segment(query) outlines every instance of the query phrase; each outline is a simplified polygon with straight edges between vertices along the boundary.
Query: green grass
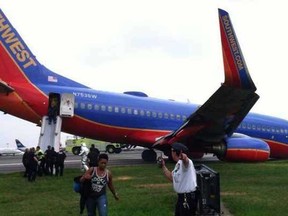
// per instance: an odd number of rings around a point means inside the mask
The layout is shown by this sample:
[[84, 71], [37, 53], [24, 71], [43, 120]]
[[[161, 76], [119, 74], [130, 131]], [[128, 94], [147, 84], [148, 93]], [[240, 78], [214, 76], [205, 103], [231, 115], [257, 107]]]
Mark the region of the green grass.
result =
[[238, 216], [272, 216], [270, 215], [281, 216], [288, 215], [287, 211], [288, 193], [288, 161], [270, 161], [263, 163], [207, 163], [207, 165], [220, 173], [221, 199], [233, 215]]
[[[79, 215], [79, 194], [74, 192], [72, 188], [73, 182], [73, 178], [82, 173], [77, 169], [66, 169], [63, 177], [51, 177], [49, 176], [37, 177], [35, 182], [31, 183], [22, 177], [22, 173], [0, 174], [0, 215], [7, 216], [25, 215], [29, 216], [68, 215]], [[175, 200], [175, 196], [170, 183], [166, 181], [160, 169], [155, 165], [145, 165], [141, 166], [119, 167], [110, 167], [114, 177], [114, 185], [120, 197], [120, 201], [115, 201], [108, 189], [109, 216], [124, 216], [131, 215], [135, 216], [160, 215], [166, 216], [173, 215], [173, 208]]]
[[[209, 162], [204, 164], [220, 173], [221, 199], [233, 215], [238, 216], [242, 216], [287, 215], [288, 187], [288, 162], [284, 161], [270, 161], [263, 163], [237, 163]], [[79, 195], [72, 190], [73, 178], [82, 173], [77, 169], [66, 169], [63, 177], [37, 177], [36, 182], [31, 183], [22, 177], [22, 173], [0, 174], [0, 215], [7, 216], [25, 215], [29, 216], [68, 215], [79, 215]], [[109, 210], [109, 216], [125, 216], [129, 215], [138, 216], [170, 216], [174, 215], [174, 208], [176, 197], [171, 185], [164, 177], [161, 170], [155, 165], [157, 164], [121, 167], [110, 167], [114, 177], [114, 184], [120, 196], [120, 201], [115, 201], [111, 195], [110, 191], [108, 191]], [[169, 164], [170, 170], [174, 164]]]

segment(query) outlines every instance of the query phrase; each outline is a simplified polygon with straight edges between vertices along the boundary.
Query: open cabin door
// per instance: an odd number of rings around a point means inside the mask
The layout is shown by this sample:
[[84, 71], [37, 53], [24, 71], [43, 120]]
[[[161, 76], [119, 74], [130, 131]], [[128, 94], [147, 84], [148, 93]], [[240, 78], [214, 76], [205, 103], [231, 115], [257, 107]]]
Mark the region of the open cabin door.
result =
[[49, 102], [47, 115], [42, 118], [41, 128], [39, 140], [39, 145], [42, 150], [45, 151], [49, 145], [54, 148], [57, 153], [60, 149], [61, 133], [62, 123], [62, 118], [72, 118], [74, 115], [74, 105], [75, 99], [73, 94], [69, 94], [65, 93], [61, 94], [55, 93], [49, 93]]
[[74, 110], [75, 98], [73, 94], [70, 94], [65, 93], [61, 94], [60, 113], [60, 116], [63, 117], [68, 117], [72, 118], [74, 115]]

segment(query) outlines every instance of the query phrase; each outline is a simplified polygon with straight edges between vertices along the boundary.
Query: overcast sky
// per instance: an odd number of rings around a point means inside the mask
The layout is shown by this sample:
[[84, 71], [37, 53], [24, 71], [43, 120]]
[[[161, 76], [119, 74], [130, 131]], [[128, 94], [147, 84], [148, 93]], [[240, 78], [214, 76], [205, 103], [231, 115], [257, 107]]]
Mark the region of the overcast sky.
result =
[[[121, 0], [109, 1], [87, 0], [83, 1], [63, 0], [40, 1], [36, 0], [18, 0], [14, 1], [0, 0], [0, 7], [36, 57], [42, 64], [55, 72], [96, 89], [114, 92], [120, 92], [136, 90], [144, 92], [150, 96], [165, 99], [175, 99], [181, 101], [188, 101], [198, 104], [203, 104], [217, 89], [224, 80], [223, 64], [217, 8], [221, 8], [229, 12], [235, 30], [251, 76], [256, 86], [260, 98], [251, 111], [288, 119], [286, 93], [288, 89], [287, 80], [287, 57], [288, 43], [287, 26], [288, 14], [285, 0], [189, 0], [185, 1], [153, 0]], [[13, 147], [15, 138], [19, 139], [28, 146], [35, 146], [38, 142], [40, 128], [31, 123], [0, 112], [0, 147], [6, 146], [8, 142]], [[62, 140], [66, 139], [66, 134], [62, 134]]]

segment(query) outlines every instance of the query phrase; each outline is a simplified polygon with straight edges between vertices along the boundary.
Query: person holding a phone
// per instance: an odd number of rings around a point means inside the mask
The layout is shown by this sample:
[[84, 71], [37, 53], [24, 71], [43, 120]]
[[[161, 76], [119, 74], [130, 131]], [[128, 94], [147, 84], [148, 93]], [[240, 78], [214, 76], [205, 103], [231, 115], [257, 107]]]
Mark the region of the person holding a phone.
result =
[[161, 160], [162, 164], [162, 169], [164, 174], [169, 181], [173, 182], [173, 187], [175, 191], [178, 195], [178, 199], [176, 205], [175, 212], [175, 216], [187, 216], [196, 215], [197, 203], [197, 199], [196, 192], [197, 186], [196, 171], [193, 163], [191, 159], [189, 159], [186, 153], [188, 149], [186, 146], [180, 143], [173, 143], [171, 146], [171, 155], [176, 164], [173, 171], [169, 171], [165, 164], [165, 162], [163, 159]]

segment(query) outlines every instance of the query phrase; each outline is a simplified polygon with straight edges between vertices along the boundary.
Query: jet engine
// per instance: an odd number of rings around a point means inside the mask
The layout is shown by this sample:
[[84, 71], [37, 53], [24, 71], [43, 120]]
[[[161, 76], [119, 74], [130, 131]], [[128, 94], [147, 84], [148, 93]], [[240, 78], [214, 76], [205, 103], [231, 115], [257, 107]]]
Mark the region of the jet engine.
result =
[[225, 154], [216, 154], [219, 159], [222, 160], [228, 161], [247, 162], [260, 162], [268, 160], [268, 159], [270, 155], [270, 149], [268, 144], [262, 140], [255, 138], [254, 138], [247, 136], [239, 136], [235, 135], [226, 139], [226, 150]]

